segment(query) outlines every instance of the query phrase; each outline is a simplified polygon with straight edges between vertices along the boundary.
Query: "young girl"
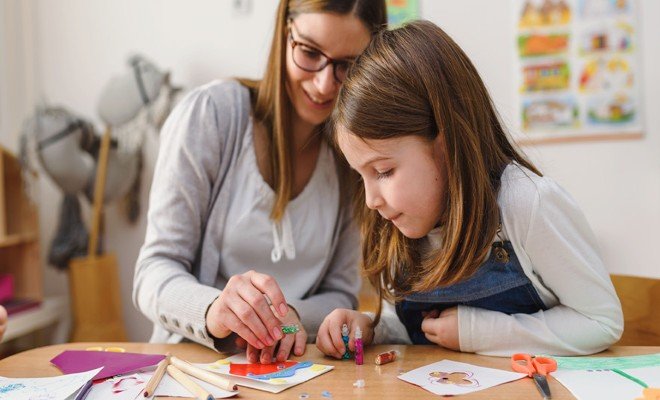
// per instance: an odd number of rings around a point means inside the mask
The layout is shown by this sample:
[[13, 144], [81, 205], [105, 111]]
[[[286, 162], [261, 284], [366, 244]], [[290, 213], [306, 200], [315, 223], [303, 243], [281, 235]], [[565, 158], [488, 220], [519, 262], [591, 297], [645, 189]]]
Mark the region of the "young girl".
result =
[[[270, 363], [274, 355], [281, 361], [304, 352], [307, 339], [313, 340], [323, 317], [336, 308], [356, 307], [360, 283], [358, 271], [358, 234], [349, 204], [341, 197], [344, 175], [322, 133], [349, 65], [365, 49], [373, 34], [386, 24], [385, 0], [281, 0], [277, 11], [271, 51], [263, 79], [257, 82], [228, 80], [212, 82], [193, 91], [176, 108], [165, 123], [151, 191], [146, 238], [137, 262], [133, 295], [135, 305], [154, 323], [153, 342], [176, 342], [185, 338], [215, 348], [236, 343], [246, 347], [248, 361]], [[284, 336], [281, 325], [298, 325], [300, 332]]]
[[378, 311], [372, 325], [371, 317], [352, 310], [335, 310], [322, 322], [316, 344], [325, 354], [340, 358], [344, 351], [340, 327], [348, 323], [352, 334], [358, 326], [363, 332], [363, 343], [384, 342], [433, 343], [455, 350], [495, 355], [524, 352], [564, 355], [598, 353], [619, 339], [623, 326], [621, 306], [596, 248], [596, 243], [585, 218], [571, 197], [551, 179], [545, 177], [517, 151], [507, 137], [485, 87], [468, 57], [441, 29], [429, 22], [418, 21], [398, 29], [378, 34], [357, 61], [343, 84], [332, 119], [336, 141], [352, 168], [360, 174], [363, 181], [359, 218], [362, 234], [362, 263], [363, 271], [384, 299], [395, 302], [396, 314]]

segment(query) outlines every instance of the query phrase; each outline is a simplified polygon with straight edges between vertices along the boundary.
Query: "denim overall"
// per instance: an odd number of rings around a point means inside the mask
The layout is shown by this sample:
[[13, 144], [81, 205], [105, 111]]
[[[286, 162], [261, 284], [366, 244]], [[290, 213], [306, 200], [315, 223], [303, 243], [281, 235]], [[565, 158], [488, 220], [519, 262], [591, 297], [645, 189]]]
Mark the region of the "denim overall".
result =
[[[511, 314], [520, 313], [529, 314], [548, 309], [543, 303], [531, 282], [524, 272], [510, 242], [505, 241], [494, 243], [489, 257], [469, 279], [448, 287], [439, 288], [426, 292], [415, 293], [396, 304], [396, 311], [400, 320], [405, 326], [413, 344], [432, 344], [425, 336], [421, 329], [423, 319], [422, 312], [426, 311], [437, 310], [441, 311], [458, 305], [463, 305]], [[501, 257], [502, 248], [508, 253], [508, 257]]]

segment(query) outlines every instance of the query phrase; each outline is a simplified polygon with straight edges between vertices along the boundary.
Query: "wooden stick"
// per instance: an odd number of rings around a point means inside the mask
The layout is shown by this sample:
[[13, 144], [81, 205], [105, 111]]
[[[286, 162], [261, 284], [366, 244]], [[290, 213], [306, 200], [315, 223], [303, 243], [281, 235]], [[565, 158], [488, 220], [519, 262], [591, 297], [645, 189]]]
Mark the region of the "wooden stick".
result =
[[108, 126], [102, 138], [99, 153], [99, 158], [97, 164], [94, 193], [93, 206], [93, 213], [92, 226], [89, 238], [88, 258], [95, 258], [99, 239], [104, 199], [104, 195], [108, 161], [108, 157], [110, 149], [111, 135], [111, 128]]
[[144, 397], [151, 397], [153, 394], [156, 388], [160, 382], [165, 373], [166, 368], [169, 364], [170, 353], [168, 352], [165, 358], [158, 363], [156, 370], [154, 374], [148, 382], [146, 387], [144, 391]]
[[171, 376], [179, 383], [183, 386], [199, 400], [214, 400], [214, 397], [208, 392], [187, 376], [177, 368], [173, 365], [167, 365], [167, 373]]
[[180, 370], [188, 374], [224, 390], [230, 391], [234, 391], [238, 390], [237, 385], [232, 381], [209, 371], [204, 370], [176, 357], [171, 357], [170, 362]]

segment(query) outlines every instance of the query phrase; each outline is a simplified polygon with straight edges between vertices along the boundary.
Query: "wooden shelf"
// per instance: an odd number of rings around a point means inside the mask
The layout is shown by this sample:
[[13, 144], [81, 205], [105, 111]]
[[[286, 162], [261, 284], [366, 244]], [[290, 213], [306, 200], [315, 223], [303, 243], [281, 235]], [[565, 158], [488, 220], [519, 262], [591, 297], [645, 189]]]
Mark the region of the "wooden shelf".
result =
[[[46, 297], [38, 307], [11, 315], [8, 320], [8, 327], [2, 340], [3, 343], [39, 329], [47, 327], [56, 324], [64, 324], [59, 327], [62, 336], [66, 339], [68, 328], [68, 304], [66, 296], [56, 296], [52, 297]], [[62, 340], [56, 338], [55, 343]]]
[[57, 343], [66, 341], [70, 324], [68, 296], [43, 297], [43, 267], [40, 255], [39, 230], [37, 207], [26, 194], [24, 176], [17, 158], [4, 148], [0, 147], [0, 274], [10, 274], [14, 279], [14, 298], [33, 299], [41, 301], [39, 306], [9, 316], [8, 326], [2, 341], [4, 343], [47, 327], [55, 327], [49, 331], [52, 341]]
[[29, 298], [39, 300], [43, 300], [43, 275], [40, 254], [39, 233], [37, 207], [26, 194], [22, 171], [18, 159], [5, 148], [0, 147], [0, 274], [8, 274], [14, 277], [14, 296], [18, 298]]

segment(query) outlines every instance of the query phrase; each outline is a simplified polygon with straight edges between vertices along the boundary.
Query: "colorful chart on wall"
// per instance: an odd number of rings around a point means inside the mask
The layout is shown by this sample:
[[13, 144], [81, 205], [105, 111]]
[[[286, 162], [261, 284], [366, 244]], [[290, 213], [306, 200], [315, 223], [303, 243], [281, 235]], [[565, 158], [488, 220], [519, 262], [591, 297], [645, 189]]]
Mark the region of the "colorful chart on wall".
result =
[[549, 142], [579, 140], [640, 138], [643, 131], [639, 33], [637, 0], [515, 0], [515, 54], [517, 121], [516, 138], [520, 142]]
[[401, 25], [406, 22], [420, 18], [419, 4], [419, 0], [386, 0], [388, 19], [388, 24], [391, 29]]

